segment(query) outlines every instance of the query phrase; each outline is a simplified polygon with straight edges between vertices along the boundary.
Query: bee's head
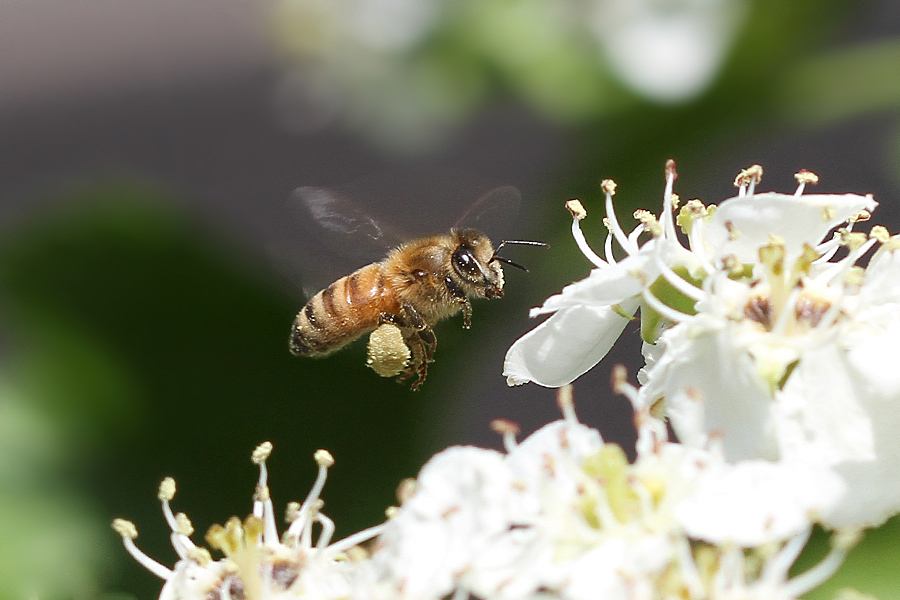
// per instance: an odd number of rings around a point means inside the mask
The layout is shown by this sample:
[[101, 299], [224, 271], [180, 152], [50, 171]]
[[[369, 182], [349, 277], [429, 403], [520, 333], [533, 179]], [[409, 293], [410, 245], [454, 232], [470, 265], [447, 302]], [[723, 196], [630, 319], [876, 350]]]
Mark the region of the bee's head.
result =
[[499, 298], [503, 296], [504, 279], [501, 265], [496, 261], [492, 261], [494, 254], [494, 248], [489, 238], [477, 230], [471, 229], [455, 230], [456, 244], [451, 257], [451, 265], [454, 273], [460, 281], [461, 287], [470, 295], [488, 298]]
[[501, 241], [495, 250], [488, 237], [476, 230], [466, 229], [454, 231], [458, 242], [450, 260], [455, 273], [461, 280], [467, 291], [473, 295], [478, 295], [488, 298], [498, 298], [503, 296], [504, 279], [501, 263], [509, 265], [527, 272], [527, 268], [498, 254], [504, 245], [526, 245], [547, 247], [544, 242], [515, 240], [509, 241]]

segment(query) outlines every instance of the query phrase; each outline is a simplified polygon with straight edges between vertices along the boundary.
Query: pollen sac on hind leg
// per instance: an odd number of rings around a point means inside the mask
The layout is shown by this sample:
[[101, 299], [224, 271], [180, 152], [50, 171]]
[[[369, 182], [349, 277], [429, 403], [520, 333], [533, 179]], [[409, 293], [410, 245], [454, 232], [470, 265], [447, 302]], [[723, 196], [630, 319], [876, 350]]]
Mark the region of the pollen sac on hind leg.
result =
[[372, 332], [369, 337], [368, 343], [366, 364], [381, 377], [394, 377], [405, 371], [408, 365], [412, 353], [404, 340], [402, 331], [395, 325], [390, 323], [384, 323]]

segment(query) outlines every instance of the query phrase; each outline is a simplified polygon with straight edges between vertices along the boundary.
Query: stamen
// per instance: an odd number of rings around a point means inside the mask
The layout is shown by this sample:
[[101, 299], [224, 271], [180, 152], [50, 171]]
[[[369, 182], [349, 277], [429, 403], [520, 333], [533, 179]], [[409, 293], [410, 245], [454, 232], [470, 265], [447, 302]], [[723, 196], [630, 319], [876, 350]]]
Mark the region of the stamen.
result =
[[682, 582], [686, 585], [689, 598], [699, 598], [704, 595], [703, 584], [696, 564], [693, 557], [689, 541], [686, 537], [678, 537], [676, 552], [679, 564], [681, 568]]
[[194, 544], [188, 537], [189, 534], [182, 533], [182, 524], [173, 512], [170, 503], [176, 493], [176, 485], [175, 480], [171, 477], [166, 477], [161, 482], [158, 489], [157, 497], [161, 502], [163, 515], [171, 531], [170, 540], [174, 548], [180, 559], [184, 559]]
[[566, 384], [558, 389], [557, 394], [557, 403], [564, 418], [569, 424], [578, 424], [577, 416], [574, 410], [573, 389], [572, 384]]
[[173, 575], [173, 571], [144, 554], [136, 545], [133, 540], [137, 537], [138, 533], [136, 528], [132, 522], [122, 519], [115, 519], [112, 524], [112, 528], [120, 535], [127, 552], [140, 564], [149, 571], [161, 579], [166, 580], [170, 579]]
[[267, 470], [266, 461], [272, 452], [273, 446], [270, 442], [266, 441], [255, 448], [251, 456], [251, 461], [259, 466], [259, 475], [256, 493], [254, 499], [253, 514], [262, 520], [264, 526], [263, 539], [265, 544], [274, 544], [278, 542], [278, 535], [274, 515], [274, 509], [267, 484]]
[[776, 555], [767, 564], [761, 577], [761, 579], [774, 583], [783, 580], [786, 576], [790, 568], [801, 552], [810, 537], [812, 529], [808, 526], [804, 531], [796, 535], [788, 541]]
[[319, 467], [318, 474], [313, 486], [300, 508], [296, 518], [289, 528], [287, 534], [292, 537], [298, 538], [307, 527], [311, 508], [318, 500], [327, 478], [327, 469], [334, 464], [334, 460], [330, 453], [325, 450], [319, 450], [315, 452], [314, 457]]
[[611, 232], [622, 248], [630, 255], [635, 253], [639, 250], [630, 244], [623, 230], [617, 220], [613, 206], [612, 197], [615, 193], [616, 185], [614, 181], [607, 179], [602, 182], [601, 186], [606, 195], [605, 206], [606, 204], [606, 217], [608, 221], [608, 226]]
[[798, 187], [795, 193], [797, 197], [801, 196], [807, 184], [812, 185], [818, 184], [819, 179], [816, 174], [804, 169], [802, 169], [793, 176], [798, 183]]
[[668, 320], [674, 323], [679, 323], [691, 318], [692, 316], [672, 308], [665, 304], [653, 295], [648, 288], [644, 288], [642, 292], [642, 297], [652, 309]]
[[414, 494], [418, 487], [418, 481], [414, 478], [406, 478], [400, 482], [395, 493], [398, 501], [402, 507]]
[[675, 231], [674, 222], [673, 193], [674, 182], [677, 177], [676, 162], [670, 158], [666, 163], [665, 168], [666, 184], [664, 194], [663, 211], [660, 220], [665, 236], [669, 239], [677, 241], [678, 239]]
[[316, 516], [316, 520], [321, 524], [322, 530], [316, 544], [316, 548], [320, 551], [325, 549], [329, 544], [335, 530], [335, 525], [333, 521], [322, 513], [318, 513]]
[[869, 239], [850, 252], [847, 256], [834, 264], [815, 278], [824, 285], [827, 285], [837, 277], [844, 274], [848, 270], [870, 249], [877, 243], [877, 239]]
[[755, 187], [761, 180], [763, 173], [763, 168], [759, 165], [755, 164], [745, 169], [741, 170], [735, 179], [734, 183], [735, 187], [739, 187], [739, 196], [752, 195], [755, 193]]
[[664, 279], [681, 293], [690, 298], [696, 302], [706, 298], [706, 293], [692, 283], [687, 281], [670, 268], [662, 259], [661, 250], [661, 244], [658, 244], [653, 253], [654, 257], [654, 262], [659, 269]]
[[790, 597], [798, 597], [819, 586], [832, 576], [841, 566], [849, 549], [858, 542], [859, 536], [857, 532], [837, 532], [832, 541], [832, 548], [828, 555], [817, 565], [804, 573], [788, 581], [783, 591]]
[[632, 232], [628, 234], [628, 238], [629, 242], [637, 246], [637, 242], [639, 237], [645, 230], [644, 224], [638, 224], [632, 231]]
[[361, 531], [347, 537], [333, 544], [327, 548], [327, 555], [332, 556], [369, 540], [381, 534], [385, 526], [384, 523]]
[[607, 235], [604, 242], [604, 254], [608, 263], [612, 265], [617, 264], [612, 249], [612, 244], [613, 236], [610, 224], [608, 219], [604, 217], [603, 223], [607, 230]]
[[519, 424], [505, 419], [494, 419], [490, 424], [492, 430], [502, 435], [504, 447], [508, 453], [515, 449], [517, 445], [516, 436], [520, 430]]

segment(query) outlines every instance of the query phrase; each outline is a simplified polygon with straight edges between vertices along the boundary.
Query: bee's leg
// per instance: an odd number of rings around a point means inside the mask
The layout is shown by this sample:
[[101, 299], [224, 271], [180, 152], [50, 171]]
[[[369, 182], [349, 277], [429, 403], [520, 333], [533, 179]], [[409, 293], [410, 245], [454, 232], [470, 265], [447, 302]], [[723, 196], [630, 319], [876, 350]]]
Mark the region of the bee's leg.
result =
[[399, 380], [404, 381], [416, 374], [416, 379], [411, 385], [411, 389], [418, 390], [424, 382], [427, 376], [427, 364], [433, 361], [437, 343], [436, 337], [432, 329], [425, 320], [413, 306], [407, 303], [401, 306], [402, 314], [401, 318], [404, 326], [404, 339], [411, 352], [411, 358], [407, 370], [400, 376]]
[[463, 315], [463, 329], [470, 329], [471, 323], [472, 308], [469, 300], [464, 291], [448, 276], [445, 279], [445, 283], [454, 301], [460, 305]]
[[436, 337], [433, 330], [424, 319], [412, 305], [406, 303], [401, 306], [406, 324], [414, 330], [418, 335], [419, 342], [423, 345], [425, 358], [426, 362], [433, 362], [433, 358], [437, 345]]

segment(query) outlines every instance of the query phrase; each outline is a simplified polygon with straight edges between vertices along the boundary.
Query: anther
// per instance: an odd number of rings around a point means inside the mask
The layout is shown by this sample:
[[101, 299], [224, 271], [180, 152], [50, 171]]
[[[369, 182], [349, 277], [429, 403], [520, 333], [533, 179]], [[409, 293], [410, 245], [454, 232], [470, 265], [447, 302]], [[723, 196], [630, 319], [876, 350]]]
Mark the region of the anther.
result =
[[616, 191], [617, 185], [612, 179], [606, 179], [601, 182], [601, 188], [603, 192], [611, 196], [615, 195]]
[[257, 446], [254, 450], [251, 456], [251, 459], [253, 463], [258, 465], [266, 461], [272, 452], [273, 446], [271, 442], [266, 441]]
[[659, 237], [662, 233], [662, 229], [655, 215], [654, 215], [649, 211], [642, 209], [638, 209], [633, 214], [634, 218], [640, 222], [645, 227], [643, 228], [654, 236], [652, 237]]
[[332, 456], [328, 451], [323, 449], [319, 449], [314, 453], [314, 458], [316, 462], [320, 467], [324, 467], [328, 468], [334, 465], [334, 460]]
[[864, 222], [869, 220], [871, 217], [871, 213], [867, 210], [861, 210], [861, 211], [849, 218], [848, 221], [850, 223]]
[[191, 536], [194, 532], [194, 528], [190, 520], [185, 513], [178, 513], [175, 515], [176, 529], [177, 533], [186, 536]]
[[505, 449], [509, 452], [513, 450], [516, 446], [516, 437], [521, 429], [518, 424], [512, 421], [504, 419], [495, 419], [490, 424], [492, 430], [502, 435], [502, 437]]
[[134, 523], [125, 519], [118, 518], [113, 520], [112, 527], [117, 534], [124, 538], [133, 540], [137, 538], [138, 532]]
[[194, 547], [189, 550], [187, 555], [189, 559], [201, 566], [204, 566], [208, 564], [212, 561], [211, 555], [206, 548], [198, 547]]
[[416, 479], [412, 478], [406, 478], [401, 481], [396, 490], [396, 495], [398, 502], [402, 505], [408, 501], [414, 494], [418, 486]]
[[295, 501], [292, 501], [287, 504], [285, 512], [285, 521], [288, 523], [292, 523], [300, 516], [300, 512], [301, 504]]
[[665, 175], [667, 179], [670, 177], [673, 179], [677, 179], [678, 175], [676, 166], [676, 162], [672, 159], [668, 159], [665, 164]]
[[869, 234], [869, 237], [878, 241], [878, 242], [883, 244], [889, 241], [890, 237], [889, 231], [883, 226], [879, 225], [872, 227], [872, 228]]
[[169, 502], [174, 498], [176, 491], [176, 487], [175, 480], [171, 477], [166, 477], [161, 482], [158, 489], [158, 499], [164, 502]]
[[628, 385], [627, 376], [627, 370], [624, 365], [618, 364], [613, 366], [611, 373], [611, 386], [614, 393], [619, 394], [623, 394], [624, 386]]
[[572, 199], [565, 202], [565, 207], [569, 212], [573, 218], [577, 220], [581, 220], [586, 217], [587, 213], [582, 204], [578, 199]]
[[505, 419], [493, 419], [490, 424], [491, 429], [497, 433], [504, 435], [510, 433], [516, 436], [520, 431], [520, 426], [515, 422]]
[[794, 176], [795, 180], [801, 185], [816, 185], [819, 181], [819, 177], [814, 173], [805, 169], [800, 169]]

